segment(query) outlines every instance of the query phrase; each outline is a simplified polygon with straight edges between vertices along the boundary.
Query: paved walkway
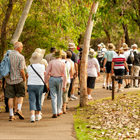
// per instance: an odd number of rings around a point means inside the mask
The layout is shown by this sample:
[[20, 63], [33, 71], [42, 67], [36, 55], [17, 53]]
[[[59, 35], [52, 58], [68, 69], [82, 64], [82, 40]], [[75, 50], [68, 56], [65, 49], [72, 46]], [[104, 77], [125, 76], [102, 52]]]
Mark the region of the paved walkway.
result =
[[[76, 135], [74, 129], [73, 114], [74, 108], [78, 105], [79, 101], [80, 100], [74, 101], [70, 101], [69, 104], [70, 108], [67, 111], [69, 112], [66, 114], [64, 114], [57, 118], [51, 118], [52, 115], [51, 102], [50, 100], [45, 100], [44, 105], [42, 110], [43, 116], [42, 120], [38, 122], [32, 123], [30, 123], [30, 115], [28, 98], [26, 97], [24, 100], [23, 106], [22, 109], [23, 113], [25, 116], [25, 120], [20, 120], [18, 119], [12, 122], [10, 122], [8, 121], [9, 117], [9, 113], [0, 113], [0, 140], [74, 140], [76, 139]], [[95, 99], [99, 99], [111, 96], [111, 91], [103, 89], [101, 89], [102, 84], [96, 84], [96, 89], [93, 91], [92, 96]], [[129, 92], [137, 90], [140, 90], [140, 88], [134, 89], [136, 88], [131, 88], [129, 89], [125, 89], [123, 93]], [[0, 106], [5, 104], [2, 102], [0, 102]]]

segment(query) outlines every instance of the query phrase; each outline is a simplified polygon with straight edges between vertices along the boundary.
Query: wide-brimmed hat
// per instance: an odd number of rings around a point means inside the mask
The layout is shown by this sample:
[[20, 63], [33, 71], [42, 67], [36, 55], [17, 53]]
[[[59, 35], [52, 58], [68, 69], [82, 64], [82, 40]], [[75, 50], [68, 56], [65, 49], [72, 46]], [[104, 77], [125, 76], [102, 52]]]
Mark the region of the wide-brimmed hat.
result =
[[62, 55], [62, 50], [58, 50], [54, 52], [56, 53], [52, 55], [52, 56], [57, 58], [62, 57], [63, 53]]
[[62, 56], [67, 56], [67, 53], [66, 52], [62, 50]]
[[103, 44], [105, 43], [100, 43], [102, 47], [102, 48], [106, 48], [107, 47]]
[[102, 45], [100, 44], [97, 45], [98, 47], [102, 47]]
[[45, 51], [47, 50], [38, 48], [34, 50], [36, 51], [34, 52], [41, 53], [43, 56], [44, 58]]
[[68, 48], [76, 48], [75, 43], [69, 43]]
[[43, 58], [43, 55], [41, 53], [35, 52], [32, 54], [32, 56], [29, 60], [31, 64], [40, 63]]
[[48, 51], [53, 52], [57, 49], [55, 47], [50, 47], [52, 48]]
[[132, 47], [133, 49], [133, 47], [138, 48], [137, 44], [133, 44]]
[[89, 52], [89, 57], [92, 58], [96, 55], [96, 51], [95, 53], [94, 49], [90, 49]]
[[108, 44], [108, 49], [110, 50], [114, 50], [115, 48], [115, 46], [111, 43]]
[[127, 49], [129, 49], [128, 45], [125, 43], [124, 42], [122, 46], [124, 50]]

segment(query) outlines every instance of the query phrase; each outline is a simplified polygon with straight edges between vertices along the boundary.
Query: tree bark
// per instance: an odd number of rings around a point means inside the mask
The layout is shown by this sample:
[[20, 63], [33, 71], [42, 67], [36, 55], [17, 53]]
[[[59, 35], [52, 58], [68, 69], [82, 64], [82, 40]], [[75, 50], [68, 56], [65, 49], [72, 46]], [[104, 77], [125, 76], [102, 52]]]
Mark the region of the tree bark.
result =
[[7, 34], [6, 30], [7, 24], [10, 18], [11, 12], [12, 14], [13, 4], [14, 0], [9, 0], [8, 8], [7, 8], [6, 12], [5, 17], [2, 23], [1, 34], [1, 40], [0, 55], [0, 63], [1, 61], [2, 60], [4, 55], [4, 51], [6, 48], [6, 34]]
[[84, 45], [83, 49], [81, 62], [80, 73], [80, 106], [83, 106], [88, 104], [87, 99], [87, 61], [89, 50], [91, 36], [93, 27], [94, 20], [92, 19], [93, 15], [94, 14], [96, 13], [98, 6], [99, 2], [94, 3], [96, 2], [94, 1], [93, 0], [93, 4], [91, 8], [90, 15], [88, 21], [86, 30], [84, 38], [84, 42], [83, 45]]
[[128, 25], [123, 23], [122, 25], [124, 30], [125, 38], [125, 43], [130, 47], [131, 46], [130, 43], [128, 31], [127, 26]]
[[29, 12], [30, 8], [32, 4], [33, 0], [27, 0], [23, 11], [19, 22], [17, 26], [16, 30], [11, 41], [10, 42], [11, 44], [15, 44], [18, 40], [22, 32], [25, 22]]
[[104, 30], [106, 34], [108, 42], [109, 43], [111, 43], [111, 38], [109, 33], [107, 29], [105, 27]]

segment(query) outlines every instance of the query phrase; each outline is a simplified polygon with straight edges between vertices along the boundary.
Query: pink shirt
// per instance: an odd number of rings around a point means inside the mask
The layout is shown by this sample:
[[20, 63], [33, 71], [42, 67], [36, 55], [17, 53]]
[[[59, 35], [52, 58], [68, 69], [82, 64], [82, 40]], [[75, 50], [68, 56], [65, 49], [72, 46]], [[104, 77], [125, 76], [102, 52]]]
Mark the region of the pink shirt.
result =
[[55, 77], [63, 77], [63, 87], [66, 88], [67, 80], [66, 68], [65, 63], [60, 60], [62, 59], [58, 59], [50, 61], [48, 66], [46, 70], [45, 81], [47, 84], [50, 76]]

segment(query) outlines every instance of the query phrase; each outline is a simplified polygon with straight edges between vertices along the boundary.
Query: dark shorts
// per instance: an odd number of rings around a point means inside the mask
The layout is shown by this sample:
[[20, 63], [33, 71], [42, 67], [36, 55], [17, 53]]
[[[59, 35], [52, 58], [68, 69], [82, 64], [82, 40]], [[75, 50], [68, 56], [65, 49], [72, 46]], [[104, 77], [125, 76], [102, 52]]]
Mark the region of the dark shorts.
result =
[[[129, 71], [129, 75], [131, 75], [132, 71], [132, 66], [128, 66]], [[127, 75], [127, 69], [125, 68], [124, 76], [125, 75]]]
[[95, 83], [96, 77], [88, 77], [87, 80], [87, 87], [93, 89], [94, 89], [95, 85]]
[[72, 87], [73, 83], [73, 79], [71, 79], [71, 81], [68, 92], [68, 96], [70, 99]]
[[21, 81], [23, 82], [17, 84], [11, 85], [7, 83], [6, 82], [5, 96], [8, 98], [15, 98], [15, 96], [18, 97], [24, 97], [25, 95], [25, 82]]
[[101, 68], [103, 67], [103, 62], [101, 63], [102, 58], [98, 58], [98, 61]]
[[111, 73], [111, 68], [112, 62], [107, 62], [106, 65], [106, 73]]
[[[114, 69], [115, 76], [123, 76], [124, 74], [124, 69]], [[123, 80], [121, 79], [116, 79], [114, 80], [119, 82], [118, 83], [122, 84]]]

